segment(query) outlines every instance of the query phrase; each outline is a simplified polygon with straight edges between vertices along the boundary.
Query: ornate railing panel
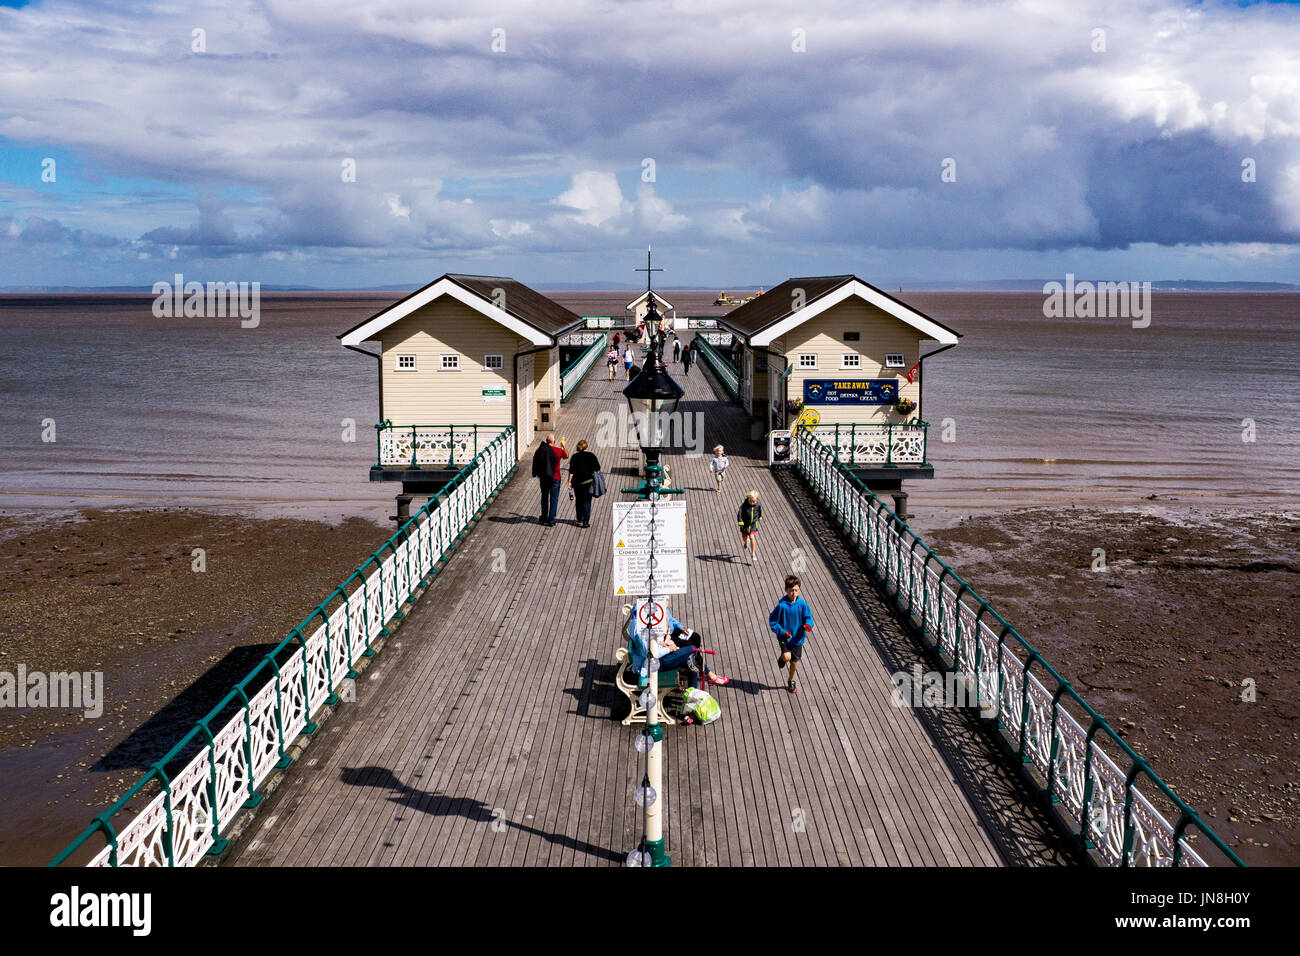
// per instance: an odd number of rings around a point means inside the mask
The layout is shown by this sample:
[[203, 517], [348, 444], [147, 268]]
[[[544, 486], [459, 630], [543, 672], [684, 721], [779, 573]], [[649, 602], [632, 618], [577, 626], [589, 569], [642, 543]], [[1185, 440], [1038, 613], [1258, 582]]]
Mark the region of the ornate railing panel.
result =
[[[978, 595], [836, 457], [836, 446], [801, 429], [797, 437], [797, 467], [802, 477], [841, 526], [847, 538], [901, 608], [934, 646], [944, 663], [964, 679], [983, 715], [995, 720], [1013, 757], [1032, 766], [1044, 783], [1035, 785], [1072, 820], [1080, 843], [1107, 865], [1204, 866], [1207, 862], [1188, 845], [1187, 834], [1200, 833], [1230, 864], [1243, 865], [1240, 859], [1104, 720], [992, 607]], [[1173, 808], [1178, 822], [1173, 826], [1137, 786], [1140, 779]], [[1082, 723], [1070, 711], [1081, 711]]]
[[926, 463], [928, 422], [907, 422], [903, 423], [839, 423], [800, 428], [801, 433], [806, 428], [811, 436], [829, 447], [839, 461], [849, 464], [874, 464], [889, 465]]
[[[299, 734], [316, 731], [310, 719], [325, 703], [335, 703], [343, 682], [356, 676], [355, 665], [372, 652], [371, 641], [388, 633], [387, 626], [416, 589], [439, 571], [441, 563], [450, 557], [467, 528], [487, 506], [517, 467], [513, 428], [506, 428], [284, 639], [156, 764], [51, 862], [59, 866], [98, 832], [106, 843], [89, 861], [90, 866], [190, 866], [224, 846], [222, 835], [242, 807], [254, 806], [262, 797], [256, 792], [276, 766], [288, 766], [287, 750]], [[123, 825], [132, 801], [147, 800], [143, 807]], [[193, 750], [181, 770], [169, 777], [170, 768]], [[152, 783], [160, 790], [150, 798], [142, 791]]]
[[376, 425], [377, 441], [377, 456], [375, 468], [415, 468], [433, 466], [446, 468], [467, 466], [504, 431], [512, 426], [488, 425], [396, 425], [387, 420]]

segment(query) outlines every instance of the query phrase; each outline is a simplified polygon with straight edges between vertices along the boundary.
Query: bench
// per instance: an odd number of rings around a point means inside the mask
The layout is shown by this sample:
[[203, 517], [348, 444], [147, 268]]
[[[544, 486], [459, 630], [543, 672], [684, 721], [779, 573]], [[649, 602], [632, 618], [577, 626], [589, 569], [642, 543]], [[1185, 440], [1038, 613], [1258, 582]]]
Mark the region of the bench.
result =
[[[640, 705], [639, 697], [649, 685], [649, 681], [640, 677], [632, 668], [633, 652], [632, 639], [628, 638], [616, 651], [617, 666], [615, 676], [616, 685], [629, 701], [630, 711], [621, 724], [645, 723], [646, 719], [646, 709]], [[659, 721], [671, 725], [678, 723], [663, 705], [666, 694], [679, 688], [678, 669], [660, 669], [657, 674]], [[626, 636], [633, 605], [624, 605], [625, 619], [619, 633]]]

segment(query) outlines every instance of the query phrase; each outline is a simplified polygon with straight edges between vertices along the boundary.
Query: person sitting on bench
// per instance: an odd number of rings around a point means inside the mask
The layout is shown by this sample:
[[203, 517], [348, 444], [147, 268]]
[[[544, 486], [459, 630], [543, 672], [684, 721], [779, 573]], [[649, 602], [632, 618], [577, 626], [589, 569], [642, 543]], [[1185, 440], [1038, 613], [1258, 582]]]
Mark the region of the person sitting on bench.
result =
[[[722, 686], [730, 683], [730, 678], [713, 673], [704, 662], [704, 655], [697, 652], [703, 645], [702, 634], [687, 627], [668, 614], [670, 636], [655, 642], [655, 656], [659, 662], [661, 670], [674, 670], [685, 665], [690, 686], [699, 688], [701, 677], [708, 684]], [[643, 633], [638, 627], [632, 644], [633, 648], [632, 666], [643, 678], [647, 678], [646, 651]], [[629, 619], [629, 629], [637, 617], [634, 613]]]

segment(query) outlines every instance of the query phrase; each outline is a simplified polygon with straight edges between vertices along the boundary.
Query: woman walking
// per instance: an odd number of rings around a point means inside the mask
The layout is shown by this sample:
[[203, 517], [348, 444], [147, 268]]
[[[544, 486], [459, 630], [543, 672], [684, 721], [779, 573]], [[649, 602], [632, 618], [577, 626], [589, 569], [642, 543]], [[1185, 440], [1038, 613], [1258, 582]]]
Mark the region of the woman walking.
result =
[[581, 528], [589, 528], [593, 485], [595, 474], [600, 471], [600, 464], [595, 454], [588, 451], [588, 443], [582, 439], [576, 446], [577, 450], [570, 460], [568, 483], [574, 497], [577, 520]]
[[616, 346], [611, 346], [606, 355], [608, 374], [608, 381], [614, 381], [615, 375], [615, 371], [618, 360], [618, 350]]
[[762, 510], [759, 501], [759, 493], [755, 490], [751, 490], [741, 504], [738, 513], [738, 523], [742, 539], [742, 557], [747, 547], [749, 552], [751, 565], [756, 562], [756, 545], [757, 529], [762, 516]]

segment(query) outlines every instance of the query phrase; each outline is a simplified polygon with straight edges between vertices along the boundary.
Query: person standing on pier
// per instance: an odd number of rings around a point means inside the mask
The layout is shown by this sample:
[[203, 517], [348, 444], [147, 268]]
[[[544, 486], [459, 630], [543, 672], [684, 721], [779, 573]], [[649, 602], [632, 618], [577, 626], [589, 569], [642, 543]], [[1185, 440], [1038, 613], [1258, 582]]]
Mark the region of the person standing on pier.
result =
[[716, 485], [715, 491], [720, 493], [725, 475], [725, 471], [729, 464], [729, 460], [725, 454], [725, 447], [721, 444], [714, 447], [714, 455], [709, 464], [710, 471], [714, 474]]
[[789, 665], [787, 691], [792, 694], [798, 693], [796, 674], [806, 640], [811, 633], [814, 623], [810, 608], [800, 595], [801, 581], [796, 575], [790, 574], [785, 579], [785, 592], [769, 616], [769, 627], [777, 637], [779, 648], [777, 664], [779, 670]]
[[538, 479], [541, 498], [541, 513], [539, 517], [539, 523], [549, 526], [555, 526], [559, 496], [561, 476], [561, 461], [568, 456], [563, 440], [556, 446], [554, 433], [548, 433], [545, 441], [534, 455], [532, 467], [532, 476]]
[[629, 381], [632, 377], [632, 370], [635, 358], [631, 345], [629, 344], [626, 348], [624, 354], [624, 361], [626, 374]]
[[696, 356], [694, 350], [694, 341], [684, 351], [682, 355], [683, 374], [689, 374], [690, 367]]
[[673, 362], [681, 362], [682, 349], [680, 341], [674, 337], [673, 352]]
[[616, 367], [618, 360], [618, 350], [616, 345], [610, 348], [606, 357], [607, 361], [608, 377], [608, 381], [614, 381]]
[[576, 451], [570, 460], [568, 485], [574, 496], [577, 519], [581, 528], [589, 528], [592, 498], [592, 492], [595, 474], [600, 471], [600, 464], [594, 453], [588, 451], [588, 443], [581, 439], [576, 446]]
[[738, 524], [742, 538], [742, 557], [747, 547], [749, 552], [751, 564], [756, 563], [756, 541], [758, 525], [762, 517], [762, 510], [759, 501], [759, 493], [755, 490], [751, 490], [741, 504], [737, 516]]

